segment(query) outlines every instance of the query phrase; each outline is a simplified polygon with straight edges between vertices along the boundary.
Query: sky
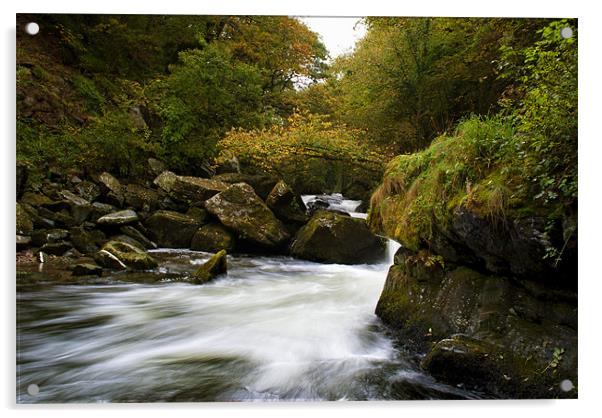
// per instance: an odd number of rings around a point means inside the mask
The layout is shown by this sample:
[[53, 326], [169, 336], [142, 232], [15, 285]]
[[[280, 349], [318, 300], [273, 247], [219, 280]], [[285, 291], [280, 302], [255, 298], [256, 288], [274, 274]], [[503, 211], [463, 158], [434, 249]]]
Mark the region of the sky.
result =
[[356, 41], [362, 38], [366, 31], [365, 25], [360, 22], [360, 18], [354, 17], [300, 17], [299, 19], [303, 22], [313, 31], [319, 34], [331, 57], [334, 58], [342, 54], [352, 51]]

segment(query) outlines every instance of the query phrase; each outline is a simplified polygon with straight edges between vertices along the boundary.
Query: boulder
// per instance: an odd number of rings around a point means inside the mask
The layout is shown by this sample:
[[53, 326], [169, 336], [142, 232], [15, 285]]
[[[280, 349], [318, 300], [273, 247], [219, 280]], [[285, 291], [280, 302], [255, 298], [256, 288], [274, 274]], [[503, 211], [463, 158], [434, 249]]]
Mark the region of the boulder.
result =
[[[563, 378], [576, 382], [577, 358], [577, 313], [576, 298], [565, 291], [553, 291], [543, 286], [535, 288], [505, 277], [488, 275], [466, 267], [445, 263], [442, 257], [426, 251], [415, 252], [401, 247], [395, 256], [376, 308], [376, 313], [385, 324], [396, 330], [405, 347], [421, 352], [427, 351], [435, 343], [440, 342], [423, 365], [438, 378], [449, 383], [471, 385], [503, 397], [540, 397], [561, 396], [558, 387]], [[563, 358], [553, 370], [547, 367], [554, 358], [556, 348], [563, 349]], [[459, 340], [454, 338], [459, 333], [466, 337]]]
[[279, 180], [277, 178], [267, 175], [238, 173], [234, 172], [232, 173], [227, 173], [219, 174], [213, 177], [213, 180], [223, 182], [228, 184], [245, 183], [250, 185], [261, 199], [266, 200], [269, 194], [273, 189]]
[[155, 212], [147, 219], [144, 224], [148, 231], [150, 237], [159, 247], [174, 248], [189, 248], [192, 237], [201, 224], [195, 219], [186, 215], [171, 211], [164, 210], [160, 210]]
[[19, 235], [30, 235], [33, 231], [34, 226], [32, 221], [29, 215], [25, 209], [18, 203], [16, 205], [16, 233]]
[[32, 244], [39, 247], [47, 243], [54, 243], [58, 242], [63, 241], [69, 238], [69, 231], [62, 229], [51, 229], [49, 230], [37, 230], [33, 232], [31, 236]]
[[31, 243], [32, 239], [28, 236], [18, 235], [17, 233], [16, 238], [16, 247], [17, 251], [20, 251], [25, 249], [29, 247]]
[[138, 216], [136, 212], [132, 210], [124, 210], [115, 212], [102, 216], [95, 222], [100, 225], [111, 226], [118, 226], [130, 224], [138, 221]]
[[224, 275], [227, 274], [227, 254], [225, 250], [221, 250], [215, 254], [206, 262], [197, 269], [193, 274], [193, 278], [192, 283], [199, 284], [203, 284], [213, 280], [220, 275]]
[[80, 264], [72, 265], [71, 269], [73, 276], [87, 276], [89, 275], [102, 276], [102, 267], [94, 264], [86, 263], [78, 263]]
[[27, 191], [22, 195], [20, 202], [30, 205], [35, 208], [46, 205], [50, 204], [54, 201], [43, 194], [39, 193], [31, 192]]
[[63, 202], [69, 207], [70, 214], [73, 219], [75, 224], [80, 224], [86, 220], [93, 211], [92, 207], [89, 202], [85, 199], [73, 193], [68, 190], [63, 190], [58, 193]]
[[170, 195], [174, 199], [180, 202], [190, 204], [204, 201], [222, 191], [227, 190], [228, 184], [215, 180], [196, 177], [184, 176], [178, 176], [171, 172], [167, 171], [159, 175], [154, 181], [155, 184]]
[[70, 237], [74, 247], [80, 252], [88, 255], [93, 254], [99, 250], [106, 240], [106, 236], [102, 231], [95, 229], [87, 229], [82, 226], [70, 228]]
[[262, 200], [255, 193], [252, 187], [244, 183], [239, 183], [231, 186], [226, 190], [216, 195], [205, 202], [205, 208], [219, 219], [221, 223], [233, 231], [243, 240], [264, 249], [280, 247], [287, 242], [290, 237], [284, 225], [274, 215]]
[[97, 199], [101, 195], [100, 187], [94, 183], [86, 180], [76, 183], [75, 189], [76, 193], [83, 198], [91, 202]]
[[[144, 248], [149, 249], [153, 249], [157, 248], [157, 245], [149, 239], [137, 228], [131, 225], [127, 225], [120, 228], [121, 233], [134, 239], [142, 244]], [[139, 224], [137, 225], [140, 229], [143, 226]]]
[[166, 168], [165, 164], [161, 161], [154, 158], [149, 158], [147, 161], [148, 169], [150, 173], [151, 174], [155, 177], [159, 175], [166, 170]]
[[267, 205], [277, 217], [286, 223], [306, 223], [308, 219], [305, 206], [300, 196], [293, 191], [284, 181], [279, 181], [274, 187], [267, 197], [266, 202]]
[[128, 184], [125, 188], [124, 192], [125, 204], [133, 209], [145, 212], [150, 212], [156, 210], [159, 204], [159, 196], [157, 191], [137, 184]]
[[96, 262], [104, 267], [113, 269], [144, 270], [155, 268], [159, 265], [153, 258], [144, 251], [137, 247], [128, 243], [117, 241], [108, 241], [95, 256]]
[[186, 215], [195, 219], [201, 224], [205, 222], [207, 220], [208, 214], [206, 210], [204, 208], [196, 206], [192, 206], [186, 211]]
[[117, 211], [117, 208], [115, 206], [108, 204], [99, 202], [95, 202], [91, 204], [92, 210], [89, 216], [89, 221], [96, 222], [99, 218], [103, 216]]
[[51, 255], [61, 256], [68, 251], [72, 249], [71, 243], [64, 241], [57, 241], [59, 242], [47, 243], [42, 246], [39, 251]]
[[231, 232], [221, 225], [219, 224], [206, 224], [197, 230], [191, 240], [190, 248], [197, 251], [216, 252], [223, 250], [231, 251], [234, 246], [234, 238]]
[[372, 234], [369, 230], [364, 220], [349, 217], [326, 211], [318, 211], [307, 224], [298, 231], [291, 246], [291, 255], [304, 259], [321, 262], [345, 264], [353, 264], [372, 263], [383, 261], [385, 257], [385, 244], [384, 240]]
[[98, 176], [98, 183], [100, 187], [105, 202], [118, 207], [122, 206], [124, 202], [123, 188], [121, 184], [117, 179], [107, 172], [104, 172]]

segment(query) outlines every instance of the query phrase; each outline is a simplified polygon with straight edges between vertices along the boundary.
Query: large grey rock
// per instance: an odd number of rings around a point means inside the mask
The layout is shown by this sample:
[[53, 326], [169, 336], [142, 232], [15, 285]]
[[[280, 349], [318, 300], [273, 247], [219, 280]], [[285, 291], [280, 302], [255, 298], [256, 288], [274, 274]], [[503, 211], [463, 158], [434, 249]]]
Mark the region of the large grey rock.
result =
[[286, 223], [304, 223], [308, 221], [308, 217], [306, 214], [306, 208], [300, 196], [293, 191], [291, 187], [287, 185], [284, 181], [279, 181], [274, 187], [267, 197], [266, 202], [267, 205], [277, 217]]
[[108, 214], [101, 217], [95, 222], [100, 225], [117, 226], [125, 225], [130, 224], [135, 222], [139, 220], [137, 213], [132, 210], [124, 210]]
[[353, 264], [372, 263], [383, 261], [385, 256], [385, 244], [384, 240], [372, 234], [369, 230], [364, 220], [325, 211], [318, 211], [307, 224], [298, 231], [291, 246], [291, 255], [300, 258], [321, 262], [345, 264]]
[[189, 248], [192, 237], [201, 224], [195, 219], [186, 215], [171, 211], [160, 210], [155, 212], [147, 218], [144, 224], [148, 231], [150, 237], [159, 247], [174, 248]]
[[216, 195], [205, 202], [205, 208], [219, 219], [221, 223], [236, 233], [244, 241], [266, 248], [275, 248], [283, 245], [289, 240], [290, 236], [282, 222], [278, 220], [266, 205], [255, 193], [252, 187], [244, 183], [239, 183], [231, 186], [226, 190]]
[[244, 183], [248, 184], [253, 188], [255, 192], [261, 199], [266, 200], [269, 194], [277, 184], [279, 180], [275, 177], [269, 175], [255, 174], [250, 174], [234, 172], [232, 173], [225, 173], [216, 175], [211, 179], [229, 184]]
[[174, 199], [180, 202], [190, 204], [198, 202], [202, 202], [222, 191], [227, 190], [228, 184], [215, 180], [196, 177], [184, 176], [178, 176], [171, 172], [167, 171], [159, 175], [154, 181], [155, 184], [170, 195]]
[[121, 184], [117, 179], [107, 172], [104, 172], [98, 176], [98, 183], [101, 189], [101, 192], [106, 202], [115, 206], [120, 207], [123, 205], [124, 201], [123, 188]]

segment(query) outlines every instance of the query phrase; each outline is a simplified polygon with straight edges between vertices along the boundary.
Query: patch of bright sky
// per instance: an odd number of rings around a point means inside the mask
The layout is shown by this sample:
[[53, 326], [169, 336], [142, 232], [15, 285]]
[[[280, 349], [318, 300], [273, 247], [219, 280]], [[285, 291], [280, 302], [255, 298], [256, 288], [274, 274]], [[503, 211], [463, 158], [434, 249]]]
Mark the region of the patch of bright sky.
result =
[[329, 53], [332, 60], [338, 56], [352, 51], [356, 42], [364, 36], [366, 32], [366, 26], [361, 22], [361, 18], [355, 17], [299, 17], [299, 19], [309, 27], [313, 31], [319, 34]]

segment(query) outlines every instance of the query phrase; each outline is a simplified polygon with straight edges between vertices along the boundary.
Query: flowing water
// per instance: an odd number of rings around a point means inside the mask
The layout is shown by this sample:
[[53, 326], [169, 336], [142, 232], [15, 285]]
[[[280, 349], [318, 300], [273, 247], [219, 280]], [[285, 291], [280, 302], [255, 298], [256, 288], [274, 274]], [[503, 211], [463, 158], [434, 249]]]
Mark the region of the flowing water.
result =
[[[63, 284], [53, 281], [19, 286], [17, 294], [17, 402], [133, 402], [180, 401], [425, 399], [430, 398], [474, 398], [476, 394], [438, 383], [420, 371], [416, 359], [398, 350], [374, 313], [390, 261], [377, 265], [352, 266], [314, 263], [286, 257], [228, 256], [229, 275], [209, 284], [198, 286], [173, 280], [187, 276], [211, 254], [186, 250], [157, 250], [152, 253], [162, 266], [155, 272], [116, 274], [103, 278], [94, 284]], [[32, 397], [26, 389], [33, 384], [38, 385], [40, 393]], [[41, 277], [53, 276], [42, 269]]]

